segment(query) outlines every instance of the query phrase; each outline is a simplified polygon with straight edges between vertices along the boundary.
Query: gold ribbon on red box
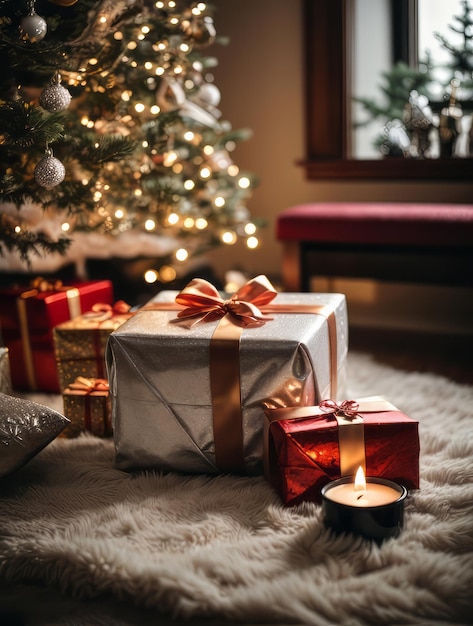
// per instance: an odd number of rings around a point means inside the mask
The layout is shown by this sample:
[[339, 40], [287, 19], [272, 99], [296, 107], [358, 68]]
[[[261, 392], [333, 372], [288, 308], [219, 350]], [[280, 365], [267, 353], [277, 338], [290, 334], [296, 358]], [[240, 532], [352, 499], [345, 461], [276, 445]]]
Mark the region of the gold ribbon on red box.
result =
[[338, 432], [340, 465], [340, 476], [350, 476], [356, 474], [357, 469], [361, 466], [366, 474], [366, 460], [364, 436], [364, 423], [362, 413], [374, 413], [394, 411], [400, 410], [380, 395], [356, 400], [346, 400], [340, 403], [330, 399], [322, 400], [319, 406], [290, 407], [265, 410], [266, 419], [264, 429], [264, 462], [265, 474], [268, 480], [270, 479], [270, 457], [269, 453], [270, 439], [270, 426], [272, 422], [283, 420], [300, 420], [333, 417], [337, 422], [339, 428]]
[[172, 322], [183, 325], [190, 329], [197, 324], [219, 320], [211, 338], [209, 363], [216, 465], [223, 471], [241, 471], [244, 465], [243, 429], [240, 372], [239, 342], [243, 329], [258, 327], [274, 319], [271, 315], [285, 313], [322, 315], [327, 321], [330, 346], [330, 370], [331, 392], [335, 398], [337, 391], [337, 339], [336, 320], [334, 311], [326, 305], [308, 304], [292, 304], [272, 303], [278, 293], [265, 275], [259, 275], [245, 284], [228, 299], [223, 299], [216, 288], [206, 280], [198, 278], [193, 279], [176, 297], [174, 302], [154, 302], [142, 307], [139, 311], [162, 310], [179, 310], [178, 316]]

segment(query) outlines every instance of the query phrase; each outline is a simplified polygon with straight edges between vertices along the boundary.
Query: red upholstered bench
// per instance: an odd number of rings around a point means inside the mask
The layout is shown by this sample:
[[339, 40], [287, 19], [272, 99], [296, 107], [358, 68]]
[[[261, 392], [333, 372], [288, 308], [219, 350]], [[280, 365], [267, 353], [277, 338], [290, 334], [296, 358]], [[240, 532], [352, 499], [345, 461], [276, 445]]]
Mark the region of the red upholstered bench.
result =
[[278, 215], [276, 227], [277, 238], [283, 245], [283, 284], [288, 291], [310, 291], [310, 278], [315, 275], [366, 278], [391, 281], [469, 286], [473, 285], [473, 205], [451, 204], [353, 202], [339, 203], [331, 202], [306, 204], [288, 208]]

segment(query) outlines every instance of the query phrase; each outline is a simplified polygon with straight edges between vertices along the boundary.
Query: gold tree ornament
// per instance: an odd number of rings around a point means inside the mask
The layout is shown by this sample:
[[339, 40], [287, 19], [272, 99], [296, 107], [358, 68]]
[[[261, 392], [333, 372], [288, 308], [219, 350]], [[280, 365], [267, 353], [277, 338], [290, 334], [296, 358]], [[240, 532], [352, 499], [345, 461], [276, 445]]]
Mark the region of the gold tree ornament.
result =
[[47, 24], [45, 20], [36, 13], [34, 0], [30, 0], [28, 3], [28, 14], [21, 19], [20, 26], [20, 34], [23, 39], [32, 43], [36, 43], [42, 40], [47, 33]]

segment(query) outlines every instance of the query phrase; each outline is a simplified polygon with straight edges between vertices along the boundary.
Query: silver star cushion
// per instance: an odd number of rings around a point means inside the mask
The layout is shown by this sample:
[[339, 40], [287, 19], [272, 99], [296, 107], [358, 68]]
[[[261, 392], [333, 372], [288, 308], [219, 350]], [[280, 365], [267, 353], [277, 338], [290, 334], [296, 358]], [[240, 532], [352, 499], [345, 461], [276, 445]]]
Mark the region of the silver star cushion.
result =
[[66, 428], [71, 421], [58, 412], [52, 409], [29, 400], [23, 399], [0, 393], [0, 478], [14, 471], [26, 463], [37, 454]]

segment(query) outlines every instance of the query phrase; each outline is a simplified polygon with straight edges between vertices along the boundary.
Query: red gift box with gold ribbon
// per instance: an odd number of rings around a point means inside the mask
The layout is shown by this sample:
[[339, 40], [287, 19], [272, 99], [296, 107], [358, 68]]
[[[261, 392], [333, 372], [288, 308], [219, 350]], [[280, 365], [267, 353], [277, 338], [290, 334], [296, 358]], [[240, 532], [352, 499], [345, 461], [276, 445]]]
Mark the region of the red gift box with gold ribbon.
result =
[[105, 303], [95, 303], [91, 310], [79, 316], [55, 326], [53, 333], [58, 375], [61, 388], [65, 388], [79, 376], [93, 378], [106, 378], [105, 357], [105, 350], [109, 335], [133, 315], [130, 305], [123, 301], [117, 301], [112, 305]]
[[382, 397], [376, 396], [362, 400], [346, 401], [338, 404], [332, 400], [324, 400], [319, 406], [269, 409], [265, 413], [265, 476], [288, 506], [307, 501], [319, 503], [321, 499], [320, 493], [323, 486], [331, 481], [342, 477], [355, 475], [360, 465], [367, 476], [386, 478], [402, 484], [408, 489], [419, 489], [419, 445], [418, 422], [404, 414]]
[[64, 415], [72, 422], [63, 433], [65, 437], [75, 437], [84, 432], [89, 432], [99, 437], [108, 437], [112, 435], [111, 416], [111, 410], [108, 380], [98, 378], [88, 378], [79, 376], [63, 391]]
[[344, 294], [278, 294], [264, 275], [250, 281], [227, 299], [205, 280], [195, 278], [180, 292], [164, 292], [145, 306], [109, 336], [106, 360], [111, 393], [117, 465], [122, 469], [155, 468], [178, 471], [206, 473], [232, 472], [250, 474], [262, 473], [264, 407], [312, 404], [328, 393], [337, 394], [337, 386], [343, 388], [347, 343], [346, 301]]
[[89, 311], [96, 302], [104, 302], [109, 304], [113, 303], [113, 289], [111, 281], [89, 281], [64, 285], [59, 281], [52, 282], [37, 278], [28, 289], [21, 287], [1, 290], [0, 303], [0, 326], [5, 345], [9, 347], [12, 385], [14, 389], [59, 393], [61, 389], [58, 378], [53, 340], [53, 326]]

